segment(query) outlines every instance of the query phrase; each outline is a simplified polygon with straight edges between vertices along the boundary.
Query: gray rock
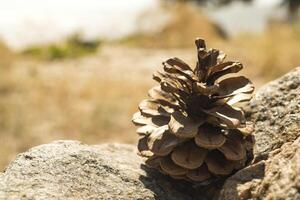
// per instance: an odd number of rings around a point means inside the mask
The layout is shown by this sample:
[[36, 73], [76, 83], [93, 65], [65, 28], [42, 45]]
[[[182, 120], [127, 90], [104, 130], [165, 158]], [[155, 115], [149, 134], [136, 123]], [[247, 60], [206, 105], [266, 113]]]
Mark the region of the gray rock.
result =
[[300, 200], [300, 137], [294, 142], [290, 142], [285, 144], [279, 149], [272, 152], [267, 160], [263, 160], [246, 168], [241, 170], [232, 176], [226, 181], [220, 194], [219, 199], [233, 200], [248, 199], [253, 199], [296, 200]]
[[212, 187], [196, 187], [187, 182], [174, 180], [144, 166], [144, 160], [136, 154], [135, 147], [131, 145], [109, 144], [94, 146], [85, 145], [75, 141], [60, 141], [36, 147], [18, 156], [8, 167], [4, 173], [0, 175], [0, 199], [108, 199], [210, 199], [214, 198], [231, 200], [238, 199], [300, 199], [300, 85], [300, 68], [296, 68], [285, 76], [270, 83], [258, 91], [247, 110], [248, 117], [256, 123], [254, 134], [255, 139], [254, 152], [254, 159], [249, 166], [239, 171], [227, 179], [224, 185], [220, 182]]
[[[15, 161], [11, 163], [4, 173], [0, 177], [0, 199], [142, 199], [192, 199], [192, 196], [182, 191], [183, 183], [173, 184], [173, 180], [165, 176], [142, 167], [143, 159], [136, 154], [135, 147], [131, 145], [115, 144], [107, 144], [96, 146], [90, 146], [74, 141], [59, 141], [35, 147], [17, 157]], [[151, 172], [151, 177], [146, 174]]]
[[250, 118], [255, 124], [254, 134], [255, 138], [254, 155], [256, 160], [266, 159], [268, 155], [271, 151], [281, 147], [284, 143], [294, 141], [300, 134], [300, 67], [298, 67], [287, 74], [276, 80], [269, 83], [259, 90], [251, 102], [247, 110]]

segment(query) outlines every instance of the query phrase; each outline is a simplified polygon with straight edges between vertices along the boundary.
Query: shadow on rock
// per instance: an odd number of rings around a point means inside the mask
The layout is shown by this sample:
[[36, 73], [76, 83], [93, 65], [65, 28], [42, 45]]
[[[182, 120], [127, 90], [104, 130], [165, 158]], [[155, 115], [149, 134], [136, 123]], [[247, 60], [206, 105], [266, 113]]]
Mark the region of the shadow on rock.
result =
[[146, 172], [146, 176], [140, 176], [139, 179], [144, 185], [148, 189], [154, 193], [155, 199], [160, 200], [187, 200], [191, 199], [196, 200], [206, 200], [215, 199], [214, 197], [219, 191], [224, 181], [220, 180], [211, 185], [207, 186], [199, 185], [182, 180], [176, 180], [172, 178], [162, 174], [154, 169], [152, 169], [143, 164], [142, 163], [141, 168]]
[[194, 191], [192, 186], [191, 183], [184, 181], [175, 180], [167, 176], [162, 174], [154, 169], [150, 168], [143, 164], [141, 164], [141, 169], [142, 169], [146, 172], [146, 176], [140, 175], [139, 179], [144, 185], [147, 189], [151, 190], [154, 194], [155, 199], [160, 200], [169, 200], [190, 199], [194, 199], [192, 196], [195, 191]]

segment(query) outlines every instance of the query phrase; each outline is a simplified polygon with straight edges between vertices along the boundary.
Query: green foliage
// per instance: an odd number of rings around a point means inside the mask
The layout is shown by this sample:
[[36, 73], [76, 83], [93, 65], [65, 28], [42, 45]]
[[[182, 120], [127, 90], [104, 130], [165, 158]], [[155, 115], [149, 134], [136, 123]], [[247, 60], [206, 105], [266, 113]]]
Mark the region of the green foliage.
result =
[[74, 58], [86, 55], [92, 53], [96, 52], [96, 51], [101, 43], [99, 40], [91, 41], [83, 41], [79, 34], [75, 34], [71, 36], [66, 40], [66, 41], [60, 44], [54, 44], [42, 46], [33, 46], [29, 47], [22, 52], [23, 55], [25, 55], [45, 60], [56, 60], [70, 58]]

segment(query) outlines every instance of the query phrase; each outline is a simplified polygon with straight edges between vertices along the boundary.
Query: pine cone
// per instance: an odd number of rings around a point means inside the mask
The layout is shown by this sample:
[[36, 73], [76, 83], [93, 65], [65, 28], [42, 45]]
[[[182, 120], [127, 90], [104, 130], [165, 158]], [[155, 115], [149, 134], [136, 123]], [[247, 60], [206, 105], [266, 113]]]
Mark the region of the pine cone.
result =
[[226, 55], [217, 49], [206, 50], [205, 41], [198, 38], [195, 42], [197, 47], [198, 63], [193, 71], [188, 64], [177, 58], [172, 58], [162, 63], [164, 72], [156, 72], [152, 78], [161, 84], [149, 90], [149, 99], [143, 100], [139, 105], [139, 112], [135, 113], [132, 120], [135, 125], [140, 127], [136, 130], [141, 137], [138, 144], [138, 149], [141, 155], [148, 158], [146, 164], [176, 179], [183, 179], [195, 182], [208, 182], [217, 178], [228, 175], [244, 166], [247, 159], [247, 136], [251, 134], [253, 124], [246, 121], [243, 111], [235, 106], [240, 103], [251, 100], [254, 87], [250, 81], [243, 76], [221, 78], [225, 75], [239, 72], [243, 66], [240, 62], [225, 61]]

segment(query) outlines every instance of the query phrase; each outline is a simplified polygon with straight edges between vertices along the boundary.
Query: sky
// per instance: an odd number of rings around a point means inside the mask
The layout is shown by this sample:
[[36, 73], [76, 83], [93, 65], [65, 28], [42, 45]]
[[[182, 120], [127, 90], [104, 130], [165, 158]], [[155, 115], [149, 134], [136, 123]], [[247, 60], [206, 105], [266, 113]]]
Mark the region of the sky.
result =
[[[159, 0], [83, 0], [25, 0], [0, 0], [0, 36], [12, 49], [20, 49], [28, 45], [48, 43], [59, 40], [75, 32], [81, 32], [86, 39], [91, 39], [99, 37], [110, 38], [116, 38], [124, 36], [136, 31], [138, 22], [141, 16], [145, 11], [154, 13], [154, 18], [150, 24], [157, 26], [159, 21], [157, 18], [164, 14], [159, 10]], [[269, 8], [281, 0], [256, 0], [251, 8], [238, 7], [242, 5], [235, 6], [218, 11], [210, 11], [210, 17], [225, 25], [228, 30], [232, 30], [232, 26], [236, 26], [243, 31], [252, 30], [261, 31], [266, 23], [266, 17], [271, 11], [265, 8]], [[240, 19], [238, 22], [232, 19]]]

